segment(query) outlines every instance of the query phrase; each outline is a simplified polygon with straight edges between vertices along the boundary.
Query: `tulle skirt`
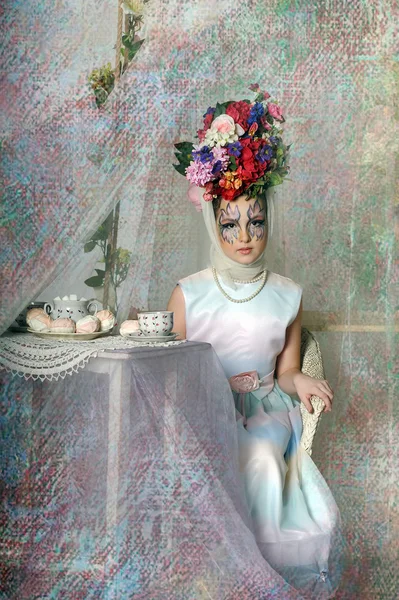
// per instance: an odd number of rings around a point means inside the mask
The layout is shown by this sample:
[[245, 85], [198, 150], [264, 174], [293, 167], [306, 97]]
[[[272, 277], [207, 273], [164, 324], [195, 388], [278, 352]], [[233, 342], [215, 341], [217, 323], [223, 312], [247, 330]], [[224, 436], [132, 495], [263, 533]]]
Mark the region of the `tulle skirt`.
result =
[[[242, 417], [237, 420], [240, 467], [240, 474], [243, 479], [248, 509], [257, 543], [264, 557], [270, 565], [306, 598], [324, 599], [332, 598], [338, 586], [341, 572], [342, 540], [339, 510], [328, 486], [312, 459], [300, 445], [302, 426], [300, 403], [284, 392], [275, 380], [274, 388], [266, 395], [261, 388], [245, 395], [246, 429]], [[241, 412], [239, 395], [234, 393], [236, 409]]]

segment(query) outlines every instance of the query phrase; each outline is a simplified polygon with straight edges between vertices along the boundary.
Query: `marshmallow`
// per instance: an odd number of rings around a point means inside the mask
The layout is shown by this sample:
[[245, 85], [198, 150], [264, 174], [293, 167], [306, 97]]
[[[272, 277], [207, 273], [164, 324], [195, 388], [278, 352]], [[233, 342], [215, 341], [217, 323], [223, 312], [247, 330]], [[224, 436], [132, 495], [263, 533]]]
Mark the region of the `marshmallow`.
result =
[[76, 322], [76, 333], [93, 333], [99, 331], [101, 323], [99, 319], [95, 316], [91, 315], [87, 315]]
[[51, 333], [75, 333], [76, 326], [75, 322], [71, 319], [67, 318], [59, 318], [51, 322]]
[[115, 324], [115, 317], [111, 311], [109, 310], [102, 310], [96, 313], [96, 317], [100, 320], [101, 324], [100, 330], [103, 331], [107, 331], [113, 328]]
[[121, 324], [120, 329], [120, 335], [125, 336], [129, 335], [131, 333], [139, 333], [140, 330], [138, 321], [136, 320], [126, 320]]
[[27, 311], [26, 321], [29, 327], [34, 330], [39, 332], [51, 329], [51, 319], [42, 308], [34, 308]]

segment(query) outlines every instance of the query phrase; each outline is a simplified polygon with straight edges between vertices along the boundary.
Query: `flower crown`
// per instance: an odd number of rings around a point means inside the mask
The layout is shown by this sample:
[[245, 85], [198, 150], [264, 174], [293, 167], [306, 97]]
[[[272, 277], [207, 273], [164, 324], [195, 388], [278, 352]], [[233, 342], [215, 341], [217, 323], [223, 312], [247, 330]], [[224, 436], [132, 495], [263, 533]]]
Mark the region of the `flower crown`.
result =
[[289, 147], [284, 145], [281, 137], [283, 130], [278, 126], [285, 121], [277, 101], [271, 101], [268, 93], [260, 90], [259, 84], [253, 84], [248, 88], [257, 94], [253, 103], [248, 100], [230, 101], [209, 108], [204, 115], [204, 128], [197, 131], [200, 144], [195, 145], [190, 142], [183, 142], [175, 144], [178, 165], [173, 165], [178, 172], [183, 175], [194, 185], [205, 188], [204, 201], [211, 201], [219, 196], [228, 202], [246, 192], [250, 198], [261, 194], [266, 188], [281, 184], [289, 171], [289, 167], [286, 163]]

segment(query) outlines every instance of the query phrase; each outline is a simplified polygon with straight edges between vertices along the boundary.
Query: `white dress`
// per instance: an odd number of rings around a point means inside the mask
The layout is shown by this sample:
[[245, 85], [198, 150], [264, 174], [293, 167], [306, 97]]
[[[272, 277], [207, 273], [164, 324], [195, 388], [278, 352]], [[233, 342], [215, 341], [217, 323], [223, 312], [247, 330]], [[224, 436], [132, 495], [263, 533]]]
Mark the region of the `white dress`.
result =
[[[211, 343], [216, 352], [228, 378], [247, 371], [256, 371], [263, 384], [260, 388], [241, 397], [233, 392], [238, 417], [237, 424], [240, 470], [244, 483], [247, 504], [258, 546], [269, 564], [306, 598], [332, 598], [340, 577], [340, 562], [342, 542], [339, 511], [329, 488], [313, 461], [300, 445], [302, 426], [299, 399], [283, 392], [274, 376], [277, 357], [284, 348], [286, 331], [297, 315], [303, 289], [290, 279], [269, 271], [265, 287], [254, 299], [245, 303], [233, 303], [222, 294], [215, 284], [211, 269], [206, 269], [179, 281], [185, 300], [187, 339]], [[221, 282], [227, 293], [235, 299], [247, 298], [258, 289], [260, 283], [237, 284], [237, 291]], [[246, 428], [242, 415], [245, 410]]]

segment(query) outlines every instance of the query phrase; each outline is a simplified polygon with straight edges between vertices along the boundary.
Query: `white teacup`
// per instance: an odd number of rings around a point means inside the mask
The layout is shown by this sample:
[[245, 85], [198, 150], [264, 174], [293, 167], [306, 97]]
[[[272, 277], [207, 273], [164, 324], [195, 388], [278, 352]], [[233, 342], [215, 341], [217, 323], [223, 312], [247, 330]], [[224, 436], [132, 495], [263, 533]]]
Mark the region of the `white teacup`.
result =
[[173, 326], [173, 311], [156, 311], [154, 312], [142, 312], [138, 313], [139, 328], [143, 334], [151, 336], [164, 336], [171, 333]]

